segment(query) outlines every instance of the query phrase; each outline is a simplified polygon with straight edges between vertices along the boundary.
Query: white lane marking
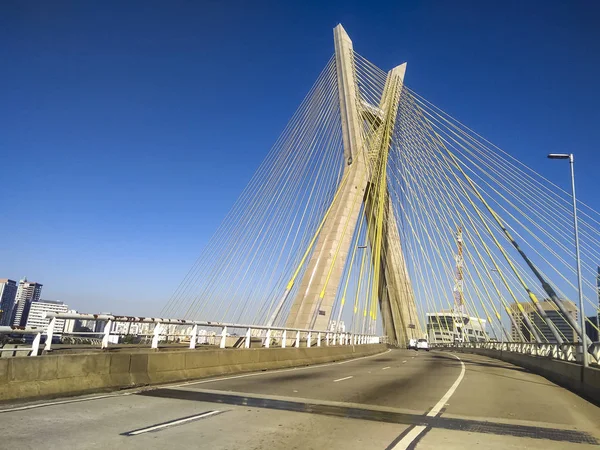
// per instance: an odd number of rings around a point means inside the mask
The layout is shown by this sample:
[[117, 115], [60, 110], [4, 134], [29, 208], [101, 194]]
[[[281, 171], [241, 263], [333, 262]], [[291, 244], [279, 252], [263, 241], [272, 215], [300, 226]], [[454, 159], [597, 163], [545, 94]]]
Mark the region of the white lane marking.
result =
[[240, 378], [272, 374], [301, 370], [314, 369], [351, 362], [382, 355], [392, 351], [389, 349], [385, 352], [339, 362], [327, 363], [325, 364], [284, 369], [252, 373], [227, 377], [216, 378], [197, 381], [188, 382], [180, 384], [168, 386], [160, 386], [157, 388], [170, 387], [180, 387], [198, 384], [201, 384]]
[[182, 419], [169, 422], [157, 425], [127, 433], [128, 436], [133, 436], [153, 431], [164, 428], [181, 424], [195, 420], [208, 417], [213, 415], [220, 414], [222, 411], [214, 410], [216, 411], [211, 411], [200, 414]]
[[461, 371], [459, 376], [455, 382], [445, 394], [432, 409], [426, 416], [432, 417], [436, 416], [439, 412], [445, 405], [450, 398], [456, 390], [464, 377], [466, 371], [465, 366], [461, 359], [457, 356], [450, 353], [450, 355], [454, 356], [461, 364]]
[[389, 365], [388, 367], [385, 367], [381, 369], [384, 370], [391, 368]]
[[[461, 364], [461, 371], [458, 377], [454, 383], [444, 395], [430, 411], [425, 415], [428, 417], [433, 417], [437, 415], [454, 393], [464, 377], [465, 373], [465, 365], [459, 357], [453, 354], [448, 353], [457, 359]], [[410, 444], [426, 429], [426, 426], [416, 426], [393, 447], [393, 450], [400, 450], [407, 449]]]
[[426, 426], [419, 425], [413, 428], [394, 446], [392, 450], [403, 449], [407, 449], [410, 444], [426, 429]]
[[402, 363], [406, 363], [408, 361], [405, 360], [403, 361], [402, 362]]
[[353, 376], [350, 376], [342, 378], [334, 380], [333, 381], [333, 382], [337, 382], [353, 378]]
[[17, 407], [2, 409], [0, 409], [0, 413], [21, 411], [26, 410], [38, 408], [48, 406], [58, 405], [81, 402], [100, 399], [109, 398], [120, 396], [129, 395], [133, 394], [133, 392], [126, 393], [122, 393], [102, 395], [90, 397], [73, 399], [35, 404]]

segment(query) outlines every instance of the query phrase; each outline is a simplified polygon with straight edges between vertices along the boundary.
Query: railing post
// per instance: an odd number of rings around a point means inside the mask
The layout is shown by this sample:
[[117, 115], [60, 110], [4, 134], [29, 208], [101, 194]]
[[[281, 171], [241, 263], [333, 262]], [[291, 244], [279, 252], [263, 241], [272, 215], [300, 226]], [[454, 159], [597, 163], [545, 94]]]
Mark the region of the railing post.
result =
[[287, 342], [287, 330], [283, 330], [282, 336], [281, 347], [282, 348], [286, 348]]
[[251, 342], [251, 328], [248, 328], [245, 337], [245, 348], [250, 348]]
[[108, 348], [110, 332], [112, 325], [112, 321], [110, 320], [109, 319], [105, 325], [103, 332], [103, 336], [101, 346], [102, 349]]
[[220, 348], [226, 348], [226, 347], [227, 327], [225, 325], [222, 330], [220, 342]]
[[156, 349], [158, 348], [158, 344], [161, 331], [161, 323], [157, 322], [155, 327], [152, 341], [151, 348]]
[[197, 324], [193, 326], [190, 338], [190, 344], [189, 348], [191, 349], [195, 349], [196, 348], [197, 338], [197, 334], [198, 326]]
[[54, 317], [50, 320], [46, 333], [45, 351], [50, 351], [53, 337], [54, 330], [56, 322], [56, 318]]
[[326, 346], [329, 346], [330, 344], [330, 333], [328, 332], [326, 332]]
[[312, 334], [313, 333], [309, 331], [307, 335], [307, 348], [310, 348], [311, 346]]
[[39, 352], [39, 348], [41, 339], [41, 332], [38, 332], [35, 337], [32, 344], [31, 356], [37, 356]]
[[334, 345], [335, 347], [336, 343], [337, 334], [335, 331], [333, 334], [332, 345]]
[[296, 337], [294, 347], [299, 348], [300, 344], [300, 331], [297, 331], [296, 333]]
[[271, 336], [271, 329], [268, 329], [265, 338], [264, 343], [264, 347], [266, 348], [270, 348]]
[[317, 335], [317, 347], [320, 347], [321, 345], [321, 332], [318, 332]]

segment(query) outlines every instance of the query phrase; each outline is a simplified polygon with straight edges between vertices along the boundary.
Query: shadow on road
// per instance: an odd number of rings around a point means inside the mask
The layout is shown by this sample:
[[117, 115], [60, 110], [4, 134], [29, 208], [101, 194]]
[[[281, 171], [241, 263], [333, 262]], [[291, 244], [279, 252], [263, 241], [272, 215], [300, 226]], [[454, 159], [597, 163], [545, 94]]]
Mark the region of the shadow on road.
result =
[[547, 428], [454, 418], [437, 417], [354, 407], [339, 405], [321, 404], [317, 401], [296, 401], [253, 397], [244, 395], [209, 392], [196, 390], [172, 389], [167, 388], [145, 391], [138, 394], [144, 396], [206, 402], [306, 413], [399, 424], [414, 425], [451, 430], [457, 430], [468, 432], [545, 439], [554, 441], [578, 443], [599, 444], [597, 440], [589, 434], [581, 431]]

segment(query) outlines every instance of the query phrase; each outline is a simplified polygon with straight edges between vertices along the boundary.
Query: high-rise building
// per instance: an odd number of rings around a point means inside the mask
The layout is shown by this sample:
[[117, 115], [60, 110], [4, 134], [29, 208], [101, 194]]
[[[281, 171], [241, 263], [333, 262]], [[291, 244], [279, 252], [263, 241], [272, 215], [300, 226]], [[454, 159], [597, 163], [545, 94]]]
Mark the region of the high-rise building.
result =
[[[26, 327], [38, 327], [46, 330], [51, 319], [45, 318], [45, 312], [60, 313], [66, 313], [68, 310], [68, 306], [59, 301], [45, 300], [39, 300], [31, 303], [26, 323]], [[54, 330], [54, 333], [59, 334], [64, 331], [65, 319], [56, 319]]]
[[4, 326], [11, 325], [11, 320], [13, 308], [15, 301], [17, 290], [17, 285], [15, 281], [5, 278], [0, 280], [0, 325]]
[[34, 282], [29, 282], [26, 277], [18, 282], [19, 283], [13, 308], [11, 323], [15, 326], [24, 326], [27, 320], [31, 303], [39, 300], [40, 298], [42, 287], [44, 285]]
[[[553, 323], [567, 342], [575, 342], [577, 338], [576, 334], [554, 302], [550, 300], [545, 300], [538, 302], [548, 317]], [[529, 302], [524, 302], [520, 304], [532, 323], [541, 338], [546, 340], [551, 343], [556, 343], [556, 340], [545, 320], [536, 313], [537, 309]], [[527, 341], [534, 340], [523, 318], [523, 313], [521, 312], [517, 303], [511, 303], [510, 308], [518, 328], [511, 322], [511, 336], [513, 340], [518, 341], [522, 340], [519, 329]], [[569, 315], [576, 321], [578, 316], [578, 310], [575, 304], [569, 300], [561, 300]]]
[[595, 315], [587, 318], [588, 319], [585, 324], [586, 329], [586, 333], [588, 337], [592, 342], [596, 342], [600, 341], [600, 334], [597, 329], [600, 328], [599, 316]]

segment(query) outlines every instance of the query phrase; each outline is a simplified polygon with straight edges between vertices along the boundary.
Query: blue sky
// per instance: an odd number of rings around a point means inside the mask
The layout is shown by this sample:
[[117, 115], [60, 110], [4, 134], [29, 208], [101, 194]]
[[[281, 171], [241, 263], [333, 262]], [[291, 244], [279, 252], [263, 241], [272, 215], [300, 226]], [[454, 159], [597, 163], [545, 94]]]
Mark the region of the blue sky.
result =
[[0, 4], [0, 116], [1, 196], [4, 208], [0, 222], [0, 277], [18, 278], [25, 275], [44, 284], [43, 297], [65, 301], [81, 311], [156, 314], [179, 283], [333, 52], [332, 28], [341, 21], [354, 41], [356, 50], [385, 70], [408, 60], [407, 85], [541, 173], [568, 188], [567, 166], [544, 159], [547, 152], [576, 152], [579, 197], [599, 211], [598, 191], [600, 95], [597, 82], [600, 65], [600, 5], [596, 2], [442, 2], [259, 2], [180, 1], [22, 2], [8, 0]]

